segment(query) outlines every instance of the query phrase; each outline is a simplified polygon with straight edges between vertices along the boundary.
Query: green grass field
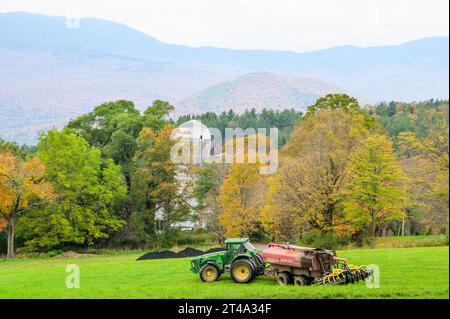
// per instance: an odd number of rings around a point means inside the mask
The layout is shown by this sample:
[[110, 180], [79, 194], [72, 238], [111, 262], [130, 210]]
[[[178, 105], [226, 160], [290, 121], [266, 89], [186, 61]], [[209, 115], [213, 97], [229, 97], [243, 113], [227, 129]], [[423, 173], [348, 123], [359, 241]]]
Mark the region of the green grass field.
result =
[[[449, 247], [422, 247], [420, 248], [407, 248], [364, 250], [350, 250], [337, 252], [339, 256], [348, 258], [350, 263], [359, 264], [377, 264], [381, 270], [381, 284], [379, 289], [368, 289], [363, 282], [346, 286], [328, 286], [288, 287], [276, 285], [274, 278], [260, 276], [249, 284], [235, 284], [228, 275], [223, 275], [218, 282], [210, 283], [202, 283], [198, 276], [189, 272], [189, 259], [175, 259], [134, 261], [142, 252], [119, 253], [73, 259], [36, 258], [32, 259], [0, 260], [0, 298], [449, 298]], [[80, 289], [68, 289], [65, 285], [66, 274], [65, 269], [68, 264], [77, 264], [80, 268]]]
[[420, 236], [401, 236], [379, 237], [376, 238], [376, 248], [387, 248], [426, 247], [430, 247], [443, 246], [447, 245], [447, 240], [445, 235], [424, 235]]

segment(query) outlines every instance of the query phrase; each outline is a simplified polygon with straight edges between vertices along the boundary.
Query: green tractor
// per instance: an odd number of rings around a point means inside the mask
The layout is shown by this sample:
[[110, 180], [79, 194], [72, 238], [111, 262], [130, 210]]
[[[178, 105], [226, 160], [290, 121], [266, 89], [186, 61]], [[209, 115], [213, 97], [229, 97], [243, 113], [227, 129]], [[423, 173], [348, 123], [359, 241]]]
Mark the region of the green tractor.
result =
[[229, 272], [234, 281], [238, 283], [248, 283], [255, 277], [264, 273], [265, 268], [265, 264], [262, 257], [257, 251], [255, 247], [250, 243], [249, 238], [230, 238], [225, 241], [226, 247], [224, 250], [199, 256], [191, 259], [191, 271], [196, 274], [199, 274], [201, 279], [205, 282], [211, 282], [216, 281], [224, 272]]

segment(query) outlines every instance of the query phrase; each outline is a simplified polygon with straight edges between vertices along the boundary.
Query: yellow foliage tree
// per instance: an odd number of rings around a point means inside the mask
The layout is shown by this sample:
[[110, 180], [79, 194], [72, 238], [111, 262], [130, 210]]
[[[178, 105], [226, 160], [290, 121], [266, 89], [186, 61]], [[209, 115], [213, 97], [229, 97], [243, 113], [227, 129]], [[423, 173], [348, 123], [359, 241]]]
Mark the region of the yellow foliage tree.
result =
[[222, 208], [222, 212], [219, 216], [219, 221], [225, 229], [225, 237], [249, 236], [257, 231], [258, 227], [258, 221], [259, 205], [262, 198], [257, 196], [263, 194], [257, 190], [263, 186], [264, 182], [260, 177], [258, 171], [259, 165], [252, 163], [233, 163], [230, 169], [230, 173], [224, 181], [220, 191], [219, 200]]
[[358, 150], [351, 156], [347, 174], [348, 179], [341, 192], [344, 198], [342, 202], [345, 222], [340, 225], [337, 230], [351, 234], [362, 229], [369, 229], [371, 241], [371, 246], [375, 247], [375, 238], [378, 227], [383, 223], [394, 220], [400, 220], [405, 217], [404, 211], [405, 207], [404, 178], [400, 165], [396, 158], [392, 148], [392, 143], [387, 136], [376, 134], [370, 136]]
[[287, 239], [286, 236], [298, 237], [309, 231], [318, 232], [333, 232], [340, 223], [341, 219], [339, 206], [340, 202], [338, 195], [343, 183], [350, 154], [363, 142], [369, 133], [364, 115], [359, 111], [350, 111], [338, 108], [339, 109], [320, 109], [302, 121], [300, 126], [294, 130], [290, 140], [282, 151], [283, 156], [279, 170], [270, 183], [267, 207], [264, 208], [262, 216], [266, 216], [263, 224], [269, 229], [272, 236], [279, 239]]
[[295, 227], [294, 223], [295, 219], [291, 211], [286, 210], [286, 206], [281, 206], [277, 200], [277, 195], [282, 191], [280, 177], [278, 174], [269, 178], [267, 182], [268, 186], [268, 190], [265, 202], [260, 214], [260, 221], [265, 231], [270, 235], [272, 240], [277, 241], [286, 241], [295, 236]]

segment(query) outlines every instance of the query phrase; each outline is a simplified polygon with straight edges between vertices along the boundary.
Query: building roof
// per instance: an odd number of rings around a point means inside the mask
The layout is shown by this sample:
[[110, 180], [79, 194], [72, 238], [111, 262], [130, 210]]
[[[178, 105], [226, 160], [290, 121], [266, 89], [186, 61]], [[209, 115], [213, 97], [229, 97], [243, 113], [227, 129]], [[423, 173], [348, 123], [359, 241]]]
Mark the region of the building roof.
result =
[[211, 140], [211, 133], [208, 127], [199, 121], [195, 120], [192, 120], [185, 122], [173, 130], [172, 135], [174, 138], [178, 138], [192, 140]]
[[249, 238], [230, 238], [224, 241], [226, 242], [224, 243], [229, 244], [238, 244], [243, 243], [249, 240]]

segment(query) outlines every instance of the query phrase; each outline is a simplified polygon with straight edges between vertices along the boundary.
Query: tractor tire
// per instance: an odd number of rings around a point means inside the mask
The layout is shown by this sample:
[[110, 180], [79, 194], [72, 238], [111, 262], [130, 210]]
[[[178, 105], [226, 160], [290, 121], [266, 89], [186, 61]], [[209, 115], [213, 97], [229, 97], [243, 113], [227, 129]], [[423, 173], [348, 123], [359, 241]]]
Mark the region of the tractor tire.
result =
[[201, 269], [200, 270], [200, 277], [202, 281], [207, 282], [213, 282], [217, 280], [220, 276], [220, 274], [219, 270], [214, 264], [208, 263], [204, 265], [203, 265]]
[[261, 255], [262, 254], [258, 254], [260, 253], [256, 254], [256, 258], [258, 259], [258, 263], [256, 272], [255, 276], [264, 274], [265, 268], [265, 263]]
[[253, 278], [256, 267], [252, 261], [247, 259], [240, 259], [232, 263], [232, 265], [230, 271], [231, 276], [233, 280], [237, 283], [246, 283], [250, 282]]
[[280, 285], [288, 285], [292, 284], [292, 276], [290, 273], [286, 272], [279, 272], [277, 276], [277, 283]]
[[312, 280], [308, 277], [304, 275], [294, 276], [294, 280], [293, 282], [295, 286], [305, 286], [310, 285], [311, 281]]

